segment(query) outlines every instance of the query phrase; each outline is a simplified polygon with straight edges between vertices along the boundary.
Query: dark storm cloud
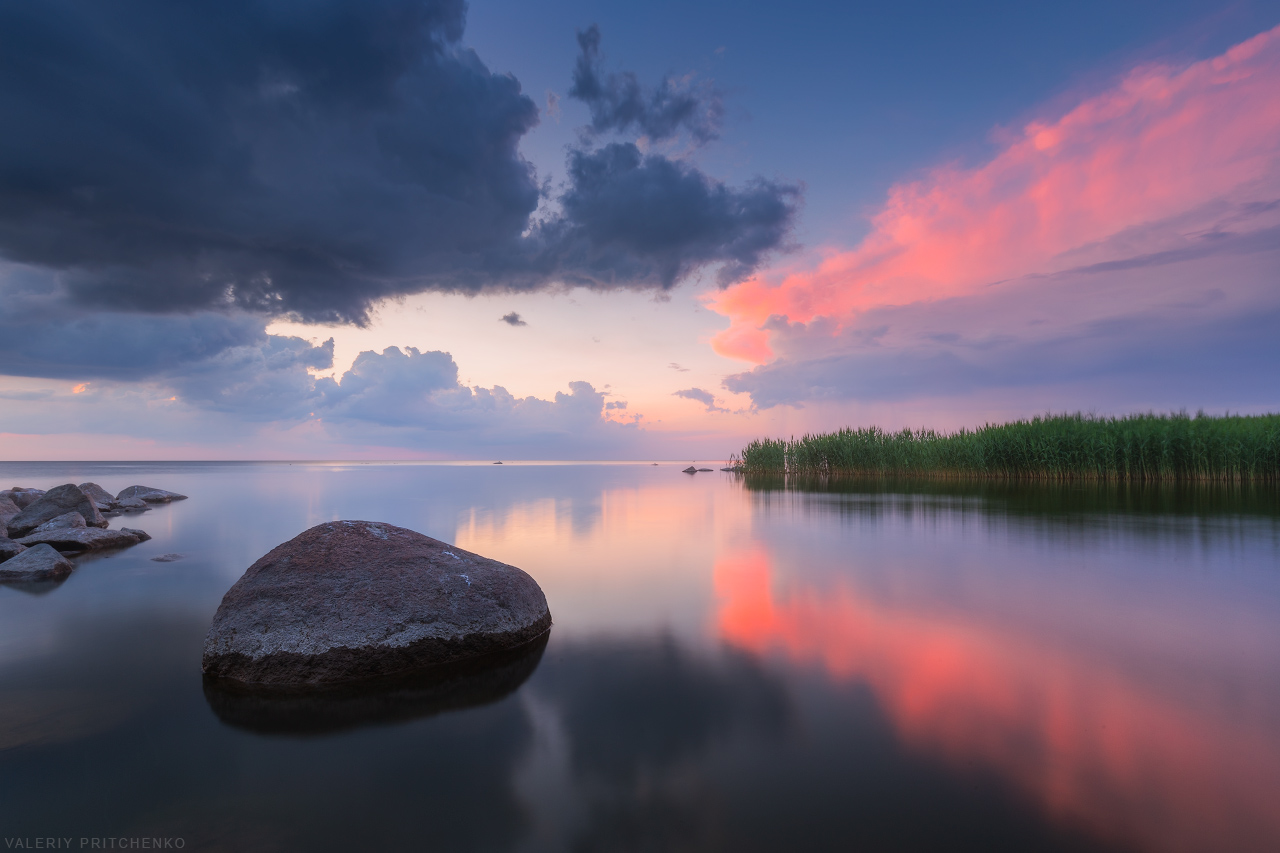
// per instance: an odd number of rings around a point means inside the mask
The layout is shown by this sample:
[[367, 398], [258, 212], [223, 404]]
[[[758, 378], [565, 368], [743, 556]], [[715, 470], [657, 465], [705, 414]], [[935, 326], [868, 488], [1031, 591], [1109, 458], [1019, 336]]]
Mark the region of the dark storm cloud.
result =
[[611, 287], [635, 281], [666, 289], [696, 269], [712, 263], [722, 263], [716, 278], [722, 286], [741, 280], [757, 268], [766, 253], [783, 246], [792, 227], [800, 188], [758, 179], [742, 189], [733, 189], [713, 180], [690, 165], [659, 156], [645, 156], [631, 143], [613, 143], [594, 151], [571, 151], [569, 166], [570, 187], [561, 198], [565, 216], [540, 228], [541, 235], [567, 282], [592, 287]]
[[591, 111], [593, 130], [598, 133], [613, 131], [625, 133], [635, 131], [656, 141], [674, 137], [684, 129], [698, 143], [705, 143], [718, 137], [724, 113], [722, 98], [717, 91], [704, 86], [696, 90], [665, 77], [654, 89], [646, 90], [632, 72], [604, 73], [601, 49], [601, 31], [593, 25], [577, 35], [580, 51], [576, 62], [569, 96], [585, 103]]
[[[428, 290], [536, 289], [564, 282], [602, 287], [667, 287], [676, 275], [723, 260], [730, 281], [782, 243], [793, 216], [795, 189], [766, 183], [732, 191], [687, 166], [615, 151], [574, 153], [564, 213], [529, 229], [542, 192], [533, 169], [517, 152], [521, 139], [538, 121], [537, 108], [512, 76], [491, 73], [473, 51], [460, 46], [465, 6], [455, 0], [330, 0], [305, 4], [242, 0], [201, 5], [132, 0], [109, 4], [72, 0], [56, 4], [0, 3], [0, 249], [6, 260], [58, 272], [77, 304], [118, 311], [173, 312], [234, 308], [327, 321], [363, 322], [378, 299]], [[641, 201], [655, 214], [675, 216], [692, 200], [691, 230], [615, 234], [628, 212], [609, 207]], [[602, 215], [609, 229], [580, 218]]]
[[522, 319], [520, 314], [513, 311], [499, 318], [500, 321], [512, 326], [528, 326], [527, 322]]

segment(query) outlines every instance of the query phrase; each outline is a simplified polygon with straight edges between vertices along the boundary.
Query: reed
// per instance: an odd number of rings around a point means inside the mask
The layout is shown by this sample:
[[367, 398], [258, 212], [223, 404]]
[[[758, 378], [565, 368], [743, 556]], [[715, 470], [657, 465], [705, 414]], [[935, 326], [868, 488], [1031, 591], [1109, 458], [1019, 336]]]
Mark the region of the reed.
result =
[[1231, 481], [1280, 479], [1280, 415], [1210, 416], [1196, 414], [1141, 414], [1116, 418], [1079, 414], [1050, 415], [950, 433], [906, 429], [892, 434], [876, 427], [843, 429], [827, 434], [808, 434], [799, 439], [756, 439], [741, 450], [738, 467], [743, 473], [760, 475], [982, 478], [1045, 480], [1153, 481]]

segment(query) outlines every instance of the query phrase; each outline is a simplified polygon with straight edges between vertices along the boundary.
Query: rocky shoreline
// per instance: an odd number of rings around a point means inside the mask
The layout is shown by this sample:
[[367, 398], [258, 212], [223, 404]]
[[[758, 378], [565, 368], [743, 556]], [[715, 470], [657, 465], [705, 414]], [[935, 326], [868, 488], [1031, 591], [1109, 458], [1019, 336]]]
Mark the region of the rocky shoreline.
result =
[[74, 566], [64, 555], [76, 555], [94, 551], [127, 547], [151, 539], [144, 530], [126, 527], [110, 530], [108, 518], [144, 512], [157, 505], [187, 498], [183, 495], [149, 486], [132, 485], [114, 496], [97, 484], [90, 482], [77, 485], [68, 483], [46, 491], [17, 486], [0, 492], [0, 582], [56, 579], [68, 575]]

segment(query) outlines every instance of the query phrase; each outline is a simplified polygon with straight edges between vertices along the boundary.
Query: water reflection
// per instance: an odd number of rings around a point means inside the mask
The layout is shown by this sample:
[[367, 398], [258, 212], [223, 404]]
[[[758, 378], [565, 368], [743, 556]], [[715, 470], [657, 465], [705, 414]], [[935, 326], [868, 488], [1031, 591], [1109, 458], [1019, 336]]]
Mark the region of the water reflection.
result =
[[[825, 490], [765, 487], [718, 474], [684, 477], [675, 466], [29, 466], [16, 473], [0, 464], [0, 480], [41, 487], [93, 479], [111, 490], [146, 481], [192, 496], [140, 522], [156, 539], [117, 554], [83, 558], [53, 596], [0, 589], [0, 824], [9, 836], [175, 835], [194, 850], [412, 849], [550, 851], [582, 849], [1152, 851], [1266, 850], [1280, 848], [1280, 514], [1274, 489], [1142, 490], [946, 484], [839, 484]], [[264, 700], [207, 689], [198, 671], [205, 632], [224, 592], [255, 559], [310, 526], [334, 518], [373, 518], [424, 532], [526, 569], [543, 585], [557, 623], [546, 648], [491, 682], [404, 685], [379, 693]], [[189, 555], [177, 563], [152, 562], [169, 551]]]
[[368, 725], [397, 723], [493, 703], [515, 692], [538, 667], [550, 633], [545, 634], [513, 651], [455, 665], [438, 666], [421, 671], [319, 690], [288, 690], [276, 688], [256, 688], [205, 676], [204, 693], [212, 711], [226, 724], [262, 734], [321, 735]]
[[761, 654], [777, 651], [796, 663], [817, 663], [834, 679], [868, 684], [902, 740], [955, 766], [982, 764], [1030, 793], [1053, 820], [1081, 823], [1098, 835], [1145, 850], [1270, 850], [1280, 845], [1280, 749], [1274, 705], [1240, 701], [1259, 687], [1251, 678], [1187, 680], [1177, 647], [1103, 650], [1073, 642], [1074, 638], [991, 621], [883, 605], [842, 584], [829, 589], [794, 583], [785, 593], [777, 591], [768, 552], [759, 549], [726, 556], [716, 564], [716, 591], [723, 597], [715, 625], [725, 640]]

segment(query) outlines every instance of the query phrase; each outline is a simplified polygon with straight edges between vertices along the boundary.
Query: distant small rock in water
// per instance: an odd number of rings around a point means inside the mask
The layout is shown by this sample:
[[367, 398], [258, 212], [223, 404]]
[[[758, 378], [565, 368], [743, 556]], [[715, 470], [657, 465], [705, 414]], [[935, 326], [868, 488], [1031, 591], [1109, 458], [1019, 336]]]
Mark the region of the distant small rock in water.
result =
[[682, 473], [691, 474], [695, 474], [699, 471], [695, 466], [690, 466], [687, 468], [682, 470]]
[[177, 553], [168, 553], [150, 558], [152, 561], [164, 563], [172, 562], [184, 559], [185, 555]]
[[696, 470], [699, 472], [711, 472], [714, 470], [710, 468], [700, 468]]
[[545, 636], [552, 622], [544, 594], [532, 577], [520, 570], [398, 526], [364, 521], [336, 521], [311, 528], [257, 560], [225, 595], [207, 635], [202, 665], [206, 677], [266, 688], [319, 687], [391, 676], [441, 664], [452, 664], [510, 651]]
[[501, 461], [497, 461], [492, 464], [494, 464], [498, 465], [505, 464]]
[[122, 490], [117, 496], [117, 501], [139, 500], [145, 503], [167, 503], [177, 500], [186, 500], [187, 496], [152, 487], [135, 485]]

